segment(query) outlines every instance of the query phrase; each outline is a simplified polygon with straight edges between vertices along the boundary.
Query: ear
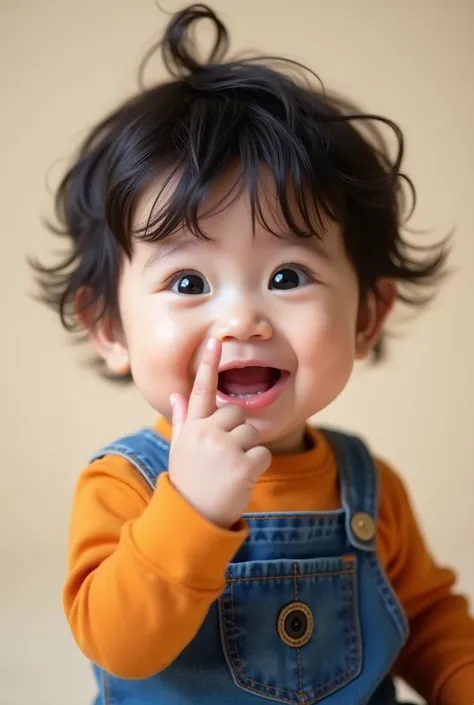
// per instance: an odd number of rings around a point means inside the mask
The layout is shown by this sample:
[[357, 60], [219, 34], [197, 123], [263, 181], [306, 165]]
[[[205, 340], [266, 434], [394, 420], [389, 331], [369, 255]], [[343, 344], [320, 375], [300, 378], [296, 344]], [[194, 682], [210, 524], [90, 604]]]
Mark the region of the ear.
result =
[[105, 313], [97, 322], [95, 312], [101, 303], [90, 303], [91, 298], [84, 290], [77, 294], [75, 302], [76, 314], [81, 326], [85, 331], [96, 352], [104, 361], [108, 369], [113, 375], [124, 376], [130, 372], [130, 363], [128, 349], [125, 338], [119, 322], [109, 313]]
[[397, 291], [395, 280], [386, 278], [378, 281], [376, 286], [377, 292], [371, 290], [367, 294], [364, 299], [360, 304], [357, 322], [356, 337], [356, 349], [355, 358], [361, 360], [366, 358], [377, 343], [386, 320], [395, 303]]

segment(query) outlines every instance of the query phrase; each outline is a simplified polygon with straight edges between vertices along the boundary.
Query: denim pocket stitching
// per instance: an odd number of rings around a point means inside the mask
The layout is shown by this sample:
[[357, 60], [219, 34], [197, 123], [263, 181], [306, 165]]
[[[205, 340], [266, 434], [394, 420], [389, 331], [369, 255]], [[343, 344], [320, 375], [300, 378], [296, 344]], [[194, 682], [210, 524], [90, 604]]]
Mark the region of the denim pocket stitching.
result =
[[[271, 690], [276, 694], [270, 697], [281, 702], [288, 702], [288, 697], [284, 699], [277, 694], [301, 697], [302, 693], [301, 689], [297, 691], [280, 688], [262, 683], [245, 675], [238, 650], [235, 625], [234, 596], [233, 583], [261, 580], [260, 581], [292, 578], [289, 574], [272, 576], [262, 576], [246, 578], [237, 578], [227, 577], [226, 581], [230, 588], [231, 619], [233, 636], [233, 649], [229, 643], [224, 616], [223, 623], [224, 639], [229, 657], [228, 662], [236, 681], [243, 688], [252, 692], [261, 692], [262, 687], [268, 695]], [[346, 601], [347, 605], [345, 612], [348, 625], [353, 624], [356, 632], [351, 640], [356, 642], [356, 661], [355, 666], [349, 666], [342, 674], [338, 674], [335, 678], [320, 685], [306, 694], [307, 701], [306, 705], [310, 705], [344, 686], [347, 682], [360, 672], [361, 665], [360, 630], [359, 620], [356, 609], [357, 599], [349, 597]], [[355, 577], [355, 560], [350, 569], [298, 574], [298, 578], [308, 578], [332, 575], [349, 575], [353, 577], [352, 584], [356, 594], [357, 588]], [[221, 601], [221, 608], [224, 613], [225, 609]], [[241, 681], [246, 680], [248, 685]], [[345, 592], [349, 592], [348, 588]]]
[[[238, 578], [227, 577], [226, 580], [229, 583], [245, 582], [258, 581], [284, 579], [289, 580], [292, 576], [287, 574], [281, 575], [259, 576], [254, 577]], [[354, 573], [354, 568], [339, 570], [330, 570], [321, 572], [301, 573], [297, 575], [301, 578], [322, 577], [332, 575], [350, 575]]]
[[[298, 678], [299, 692], [303, 695], [303, 683], [301, 661], [300, 648], [296, 648], [297, 661], [298, 665]], [[298, 592], [298, 586], [297, 579], [298, 569], [296, 564], [294, 564], [293, 567], [294, 591], [294, 600], [296, 603], [299, 599]]]
[[[302, 674], [301, 659], [300, 648], [296, 648], [296, 652], [298, 667], [298, 680], [299, 692], [303, 695], [303, 681]], [[298, 569], [296, 563], [293, 566], [294, 592], [294, 601], [298, 602], [299, 598], [298, 591], [298, 586], [297, 579]]]

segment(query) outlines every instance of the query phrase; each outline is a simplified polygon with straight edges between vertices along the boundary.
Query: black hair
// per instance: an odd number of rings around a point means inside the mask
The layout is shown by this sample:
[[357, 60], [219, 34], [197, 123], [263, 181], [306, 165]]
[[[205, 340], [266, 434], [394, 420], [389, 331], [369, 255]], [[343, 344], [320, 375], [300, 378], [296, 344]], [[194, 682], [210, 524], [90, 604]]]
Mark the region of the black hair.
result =
[[[156, 242], [184, 226], [198, 237], [206, 237], [202, 229], [202, 207], [210, 191], [232, 164], [239, 167], [238, 187], [249, 189], [253, 217], [271, 230], [263, 214], [259, 181], [263, 164], [271, 171], [286, 226], [299, 237], [322, 236], [321, 223], [328, 217], [341, 224], [346, 249], [357, 273], [362, 298], [370, 289], [379, 294], [376, 283], [384, 276], [398, 281], [398, 298], [413, 307], [428, 301], [443, 270], [447, 253], [446, 240], [435, 246], [412, 245], [401, 235], [406, 213], [406, 193], [412, 195], [412, 211], [416, 200], [413, 182], [401, 172], [404, 147], [402, 130], [389, 118], [363, 113], [343, 99], [327, 94], [315, 73], [295, 61], [274, 57], [254, 56], [225, 60], [229, 43], [227, 29], [209, 7], [197, 3], [172, 16], [159, 43], [144, 57], [139, 76], [158, 47], [171, 79], [140, 91], [112, 112], [90, 132], [57, 189], [55, 204], [59, 226], [50, 226], [56, 234], [66, 236], [70, 248], [61, 261], [50, 266], [33, 261], [43, 300], [57, 311], [66, 330], [78, 329], [77, 293], [86, 292], [79, 305], [93, 312], [96, 323], [105, 313], [118, 317], [117, 284], [122, 256], [131, 257], [133, 237]], [[132, 232], [131, 214], [139, 196], [159, 175], [164, 176], [164, 189], [172, 183], [171, 195], [158, 195], [146, 226]], [[203, 18], [212, 21], [216, 37], [207, 61], [200, 61], [194, 37], [195, 24]], [[393, 158], [379, 126], [390, 128], [398, 146]], [[374, 353], [380, 357], [382, 340]]]

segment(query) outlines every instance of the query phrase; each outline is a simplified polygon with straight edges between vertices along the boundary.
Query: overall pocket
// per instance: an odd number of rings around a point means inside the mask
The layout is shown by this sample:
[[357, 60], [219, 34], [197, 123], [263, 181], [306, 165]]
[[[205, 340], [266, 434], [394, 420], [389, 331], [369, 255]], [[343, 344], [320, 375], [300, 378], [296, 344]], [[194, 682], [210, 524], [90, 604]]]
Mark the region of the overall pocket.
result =
[[357, 581], [357, 559], [353, 554], [341, 557], [300, 560], [280, 560], [233, 563], [229, 565], [225, 590], [219, 599], [219, 611], [222, 647], [235, 684], [241, 688], [277, 702], [311, 704], [340, 689], [360, 674], [362, 662], [362, 649], [358, 610]]

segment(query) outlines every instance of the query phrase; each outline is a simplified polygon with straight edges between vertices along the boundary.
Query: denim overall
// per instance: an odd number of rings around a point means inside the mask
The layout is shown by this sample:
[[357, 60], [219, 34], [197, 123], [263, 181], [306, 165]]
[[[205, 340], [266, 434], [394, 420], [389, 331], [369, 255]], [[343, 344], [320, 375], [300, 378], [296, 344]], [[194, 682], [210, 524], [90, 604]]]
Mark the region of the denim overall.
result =
[[[183, 650], [176, 660], [160, 673], [142, 680], [126, 680], [115, 677], [94, 666], [99, 689], [95, 705], [260, 705], [266, 703], [344, 705], [395, 705], [397, 701], [389, 673], [408, 635], [408, 625], [400, 604], [378, 561], [375, 549], [375, 528], [377, 520], [377, 476], [372, 458], [361, 440], [333, 431], [323, 430], [335, 452], [339, 471], [342, 508], [336, 511], [245, 514], [250, 534], [227, 568], [225, 590], [211, 607], [196, 637]], [[126, 457], [154, 490], [158, 475], [168, 468], [169, 443], [150, 429], [144, 429], [106, 447], [91, 460], [110, 454]]]

